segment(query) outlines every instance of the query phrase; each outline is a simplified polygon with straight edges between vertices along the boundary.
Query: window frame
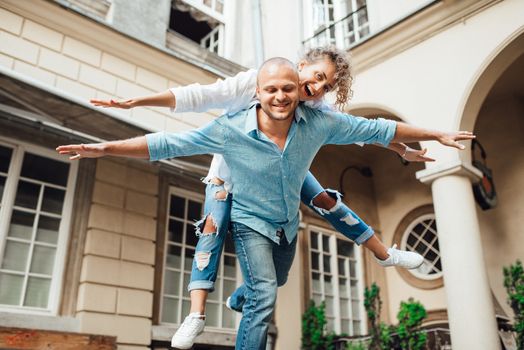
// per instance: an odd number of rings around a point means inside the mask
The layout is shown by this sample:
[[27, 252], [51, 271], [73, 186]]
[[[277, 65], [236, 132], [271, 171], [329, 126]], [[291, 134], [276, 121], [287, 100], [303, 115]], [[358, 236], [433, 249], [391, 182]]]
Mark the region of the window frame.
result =
[[[218, 23], [215, 27], [198, 42], [198, 41], [188, 38], [187, 39], [195, 43], [204, 49], [217, 55], [223, 57], [225, 52], [226, 18], [226, 12], [228, 4], [228, 0], [222, 0], [222, 13], [215, 10], [218, 0], [212, 0], [212, 5], [210, 7], [204, 4], [204, 0], [178, 0], [188, 6], [192, 7], [196, 10], [200, 12], [214, 20]], [[184, 37], [184, 35], [172, 29], [168, 28], [168, 31], [172, 31]], [[214, 35], [218, 33], [218, 39], [214, 41]], [[206, 41], [209, 41], [209, 46], [206, 45]], [[174, 6], [174, 0], [172, 0], [172, 6]]]
[[[402, 235], [400, 246], [401, 250], [406, 250], [407, 246], [408, 235], [413, 231], [413, 229], [424, 221], [430, 219], [436, 222], [436, 218], [434, 213], [426, 213], [428, 214], [423, 214], [414, 219], [407, 227]], [[427, 275], [419, 273], [417, 269], [408, 271], [416, 277], [422, 280], [429, 281], [435, 280], [443, 276], [443, 271], [441, 270], [440, 272], [433, 275]], [[435, 238], [438, 242], [438, 229], [435, 233]], [[440, 249], [438, 252], [438, 258], [442, 259], [440, 255]], [[429, 249], [435, 250], [432, 245]]]
[[[307, 261], [305, 265], [307, 270], [306, 277], [307, 292], [306, 297], [308, 301], [313, 299], [313, 282], [312, 275], [313, 271], [311, 258], [312, 248], [310, 239], [312, 231], [323, 235], [329, 236], [330, 256], [330, 265], [333, 284], [333, 296], [335, 305], [334, 312], [335, 321], [333, 331], [339, 335], [341, 332], [342, 320], [340, 310], [340, 297], [339, 278], [347, 278], [349, 283], [350, 279], [350, 275], [346, 277], [339, 274], [338, 267], [338, 261], [339, 255], [337, 250], [337, 239], [349, 242], [354, 244], [354, 254], [357, 266], [357, 272], [356, 277], [358, 281], [359, 320], [361, 324], [360, 335], [367, 334], [368, 330], [367, 323], [367, 315], [364, 309], [364, 259], [361, 247], [336, 231], [320, 226], [308, 224], [304, 232], [307, 237], [307, 246], [305, 250]], [[353, 324], [352, 301], [351, 294], [348, 300], [350, 309], [349, 316], [350, 332], [354, 333]], [[322, 291], [322, 297], [325, 298], [325, 291]], [[324, 277], [323, 270], [318, 272]], [[333, 254], [333, 247], [337, 254]]]
[[[201, 39], [200, 46], [203, 48], [220, 56], [223, 56], [224, 52], [224, 24], [220, 24], [210, 31], [206, 36]], [[215, 42], [214, 35], [218, 32], [218, 38]], [[209, 46], [206, 46], [206, 40], [209, 40]], [[216, 46], [216, 51], [214, 50]]]
[[[2, 261], [7, 240], [7, 236], [14, 205], [19, 180], [25, 153], [29, 153], [60, 161], [69, 164], [69, 170], [60, 222], [56, 247], [56, 253], [53, 268], [47, 309], [26, 306], [0, 305], [0, 311], [28, 314], [57, 316], [59, 311], [62, 295], [64, 275], [66, 269], [65, 265], [70, 233], [71, 230], [73, 202], [78, 169], [78, 162], [71, 161], [65, 157], [58, 155], [55, 151], [39, 146], [25, 142], [2, 136], [0, 139], [0, 145], [13, 149], [10, 163], [7, 174], [7, 179], [0, 209], [0, 262]], [[28, 276], [25, 272], [23, 276]]]
[[227, 0], [224, 0], [223, 5], [223, 12], [221, 13], [215, 10], [217, 0], [212, 0], [212, 6], [210, 7], [204, 4], [204, 0], [179, 0], [186, 4], [193, 7], [199, 11], [217, 20], [223, 24], [226, 21], [224, 16]]

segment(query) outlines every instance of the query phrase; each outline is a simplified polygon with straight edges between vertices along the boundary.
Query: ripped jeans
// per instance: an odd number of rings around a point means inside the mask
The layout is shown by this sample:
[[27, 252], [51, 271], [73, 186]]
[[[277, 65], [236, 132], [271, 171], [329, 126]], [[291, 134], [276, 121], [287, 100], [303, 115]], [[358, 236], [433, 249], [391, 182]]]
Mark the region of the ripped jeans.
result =
[[[195, 251], [190, 282], [187, 290], [200, 289], [205, 289], [211, 292], [213, 291], [222, 252], [230, 220], [231, 194], [228, 193], [225, 199], [216, 199], [217, 192], [224, 191], [224, 186], [210, 183], [206, 188], [206, 196], [204, 208], [204, 218], [195, 224], [199, 239]], [[312, 174], [308, 172], [301, 190], [301, 200], [325, 219], [339, 232], [359, 245], [365, 242], [374, 235], [374, 231], [348, 207], [342, 202], [340, 194], [336, 191], [328, 189], [324, 189]], [[324, 191], [336, 201], [336, 205], [328, 210], [313, 205], [313, 200]], [[215, 233], [207, 234], [202, 234], [205, 221], [208, 217], [212, 220], [216, 229]], [[243, 304], [240, 300], [238, 304]]]
[[[195, 256], [193, 260], [192, 267], [191, 278], [187, 289], [190, 291], [194, 289], [205, 289], [211, 292], [214, 290], [214, 283], [216, 280], [222, 252], [229, 227], [231, 206], [231, 194], [226, 192], [227, 194], [225, 198], [218, 198], [220, 193], [225, 192], [224, 184], [220, 185], [209, 183], [206, 188], [206, 193], [204, 207], [204, 216], [199, 222], [195, 223], [196, 233], [199, 237], [195, 250]], [[211, 219], [216, 230], [215, 233], [206, 234], [202, 233], [207, 218]]]

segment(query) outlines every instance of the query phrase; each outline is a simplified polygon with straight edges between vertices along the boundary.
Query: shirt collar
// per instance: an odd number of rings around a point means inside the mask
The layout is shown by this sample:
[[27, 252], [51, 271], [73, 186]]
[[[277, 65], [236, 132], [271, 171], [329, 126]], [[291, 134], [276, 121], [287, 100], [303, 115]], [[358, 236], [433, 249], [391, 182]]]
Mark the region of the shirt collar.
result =
[[[248, 134], [254, 131], [258, 134], [259, 128], [258, 130], [257, 111], [257, 107], [261, 104], [257, 101], [250, 104], [246, 119], [245, 126], [245, 133]], [[306, 114], [301, 107], [303, 106], [300, 102], [295, 111], [294, 118], [296, 123], [298, 123], [302, 120], [307, 123], [307, 118]]]

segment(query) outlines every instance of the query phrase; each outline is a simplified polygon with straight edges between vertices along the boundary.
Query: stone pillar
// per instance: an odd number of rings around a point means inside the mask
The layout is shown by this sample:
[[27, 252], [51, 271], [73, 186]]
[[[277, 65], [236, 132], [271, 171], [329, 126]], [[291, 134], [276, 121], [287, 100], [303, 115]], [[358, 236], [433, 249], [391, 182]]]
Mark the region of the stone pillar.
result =
[[417, 177], [424, 183], [431, 183], [442, 263], [452, 345], [453, 349], [500, 349], [500, 341], [498, 335], [494, 308], [481, 243], [480, 232], [471, 183], [479, 179], [479, 171], [467, 164], [457, 163], [445, 167], [424, 170], [417, 173]]

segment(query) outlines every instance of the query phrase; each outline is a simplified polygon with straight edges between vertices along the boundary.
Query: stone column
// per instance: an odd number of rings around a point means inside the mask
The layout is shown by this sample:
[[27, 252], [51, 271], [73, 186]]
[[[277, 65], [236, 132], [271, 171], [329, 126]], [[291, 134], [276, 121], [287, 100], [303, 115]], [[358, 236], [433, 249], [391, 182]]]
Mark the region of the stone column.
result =
[[470, 165], [457, 162], [443, 167], [423, 170], [417, 173], [417, 177], [424, 183], [431, 183], [442, 263], [452, 345], [453, 349], [500, 349], [500, 341], [498, 335], [494, 307], [487, 275], [481, 243], [480, 232], [471, 183], [480, 179], [480, 172]]

